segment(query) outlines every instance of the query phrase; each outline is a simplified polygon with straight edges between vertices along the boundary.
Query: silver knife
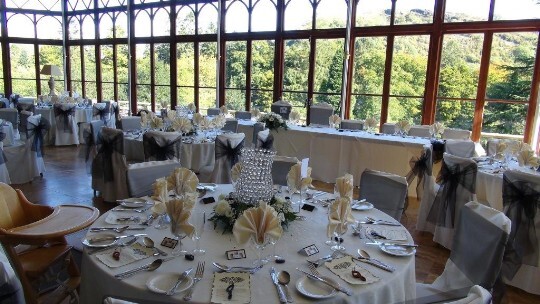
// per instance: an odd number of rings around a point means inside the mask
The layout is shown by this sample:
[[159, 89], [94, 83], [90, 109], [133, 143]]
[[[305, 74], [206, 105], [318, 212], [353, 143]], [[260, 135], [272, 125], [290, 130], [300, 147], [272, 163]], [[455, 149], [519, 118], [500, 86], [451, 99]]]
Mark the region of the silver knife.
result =
[[352, 295], [352, 291], [346, 288], [328, 281], [318, 276], [316, 276], [312, 274], [302, 270], [298, 268], [295, 269], [305, 274], [308, 278], [319, 281], [329, 286], [350, 296]]
[[281, 288], [281, 287], [278, 281], [276, 272], [274, 267], [273, 266], [270, 270], [270, 274], [273, 282], [277, 289], [280, 303], [287, 303], [287, 299], [286, 296]]
[[181, 282], [183, 281], [192, 270], [194, 268], [189, 268], [180, 275], [177, 280], [173, 287], [168, 291], [167, 291], [166, 295], [173, 295]]
[[380, 245], [390, 246], [394, 246], [409, 247], [416, 248], [419, 246], [416, 244], [403, 244], [399, 243], [383, 242], [369, 242], [364, 244], [369, 245], [375, 245], [379, 246]]
[[122, 238], [132, 237], [145, 236], [148, 234], [133, 234], [131, 235], [113, 236], [109, 236], [97, 238], [94, 238], [87, 240], [91, 243], [95, 243], [109, 240], [113, 240], [115, 241]]
[[[99, 231], [114, 230], [119, 229], [115, 227], [94, 227], [89, 229], [91, 230], [89, 231], [95, 232]], [[145, 227], [127, 227], [129, 228], [125, 228], [125, 230], [144, 230], [147, 228]]]

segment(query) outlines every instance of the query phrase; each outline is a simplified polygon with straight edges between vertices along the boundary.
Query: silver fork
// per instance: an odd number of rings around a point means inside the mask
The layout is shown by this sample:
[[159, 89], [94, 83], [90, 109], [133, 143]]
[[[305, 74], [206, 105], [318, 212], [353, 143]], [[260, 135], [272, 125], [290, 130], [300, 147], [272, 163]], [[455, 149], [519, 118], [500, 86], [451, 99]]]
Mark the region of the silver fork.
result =
[[309, 263], [308, 266], [308, 267], [313, 275], [319, 276], [320, 278], [320, 274], [316, 268], [313, 264]]
[[321, 266], [319, 265], [322, 263], [331, 261], [339, 256], [339, 252], [338, 251], [334, 251], [330, 256], [326, 256], [318, 259], [314, 261], [309, 261], [308, 259], [308, 264], [312, 265], [315, 267]]
[[193, 291], [195, 284], [201, 280], [203, 276], [204, 272], [205, 263], [203, 260], [202, 262], [198, 262], [198, 263], [195, 275], [193, 279], [193, 283], [186, 293], [186, 295], [182, 298], [186, 301], [190, 301], [191, 300]]

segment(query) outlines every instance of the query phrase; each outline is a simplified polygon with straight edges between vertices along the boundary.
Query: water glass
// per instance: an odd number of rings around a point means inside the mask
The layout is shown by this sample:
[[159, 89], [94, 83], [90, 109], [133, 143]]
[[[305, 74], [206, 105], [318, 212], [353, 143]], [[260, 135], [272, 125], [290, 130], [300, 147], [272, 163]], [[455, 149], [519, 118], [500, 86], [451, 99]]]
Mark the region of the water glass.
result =
[[178, 256], [183, 255], [187, 253], [187, 251], [183, 249], [183, 245], [182, 240], [188, 235], [183, 231], [181, 230], [179, 225], [175, 221], [171, 219], [171, 223], [170, 228], [171, 232], [174, 237], [174, 239], [178, 241], [177, 245], [176, 246], [171, 253], [174, 256]]
[[200, 248], [200, 240], [204, 231], [204, 226], [206, 221], [206, 217], [205, 212], [200, 211], [198, 212], [194, 212], [191, 216], [192, 225], [193, 225], [195, 229], [194, 230], [193, 239], [195, 240], [196, 244], [196, 249], [192, 252], [196, 255], [203, 255], [205, 254], [205, 250]]
[[335, 231], [334, 232], [334, 236], [336, 240], [336, 244], [330, 248], [332, 249], [330, 250], [337, 251], [344, 251], [345, 249], [345, 247], [338, 241], [343, 238], [342, 237], [347, 231], [348, 230], [348, 226], [347, 223], [337, 224]]
[[155, 229], [161, 230], [165, 229], [169, 227], [169, 222], [168, 215], [165, 213], [158, 215], [158, 216], [156, 224], [154, 226]]
[[261, 266], [268, 263], [268, 259], [262, 258], [262, 253], [268, 244], [270, 240], [270, 238], [265, 234], [263, 243], [259, 243], [256, 236], [254, 235], [251, 236], [250, 241], [251, 244], [256, 253], [257, 257], [257, 259], [254, 263], [255, 267]]

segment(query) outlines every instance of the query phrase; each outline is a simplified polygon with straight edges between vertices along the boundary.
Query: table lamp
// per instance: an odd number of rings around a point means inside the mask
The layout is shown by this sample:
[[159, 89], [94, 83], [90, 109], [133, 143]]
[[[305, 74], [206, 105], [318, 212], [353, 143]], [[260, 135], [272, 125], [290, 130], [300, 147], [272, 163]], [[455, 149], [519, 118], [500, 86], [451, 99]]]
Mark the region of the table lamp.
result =
[[54, 77], [52, 76], [62, 76], [62, 73], [59, 67], [55, 65], [44, 65], [40, 73], [40, 74], [45, 75], [50, 75], [50, 80], [49, 78], [48, 84], [50, 91], [49, 96], [56, 96], [55, 90], [54, 87]]

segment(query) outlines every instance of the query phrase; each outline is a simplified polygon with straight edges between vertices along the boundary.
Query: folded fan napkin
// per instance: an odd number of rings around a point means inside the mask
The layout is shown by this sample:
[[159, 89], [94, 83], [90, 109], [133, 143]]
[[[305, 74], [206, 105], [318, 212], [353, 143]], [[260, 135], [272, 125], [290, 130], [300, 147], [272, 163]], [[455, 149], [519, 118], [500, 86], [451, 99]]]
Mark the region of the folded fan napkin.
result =
[[378, 121], [376, 119], [372, 118], [367, 118], [364, 123], [366, 128], [376, 128], [378, 123]]
[[153, 248], [148, 248], [138, 243], [134, 243], [133, 245], [116, 249], [120, 254], [118, 260], [113, 257], [114, 250], [108, 251], [104, 253], [98, 254], [96, 256], [97, 259], [106, 265], [111, 268], [121, 267], [136, 261], [152, 256], [154, 252]]
[[503, 159], [504, 158], [504, 154], [505, 152], [508, 147], [507, 142], [503, 140], [501, 140], [496, 144], [495, 158], [499, 159]]
[[518, 153], [517, 158], [520, 166], [530, 166], [534, 167], [539, 165], [539, 160], [538, 158], [534, 156], [534, 152], [530, 150], [523, 150], [519, 152]]
[[441, 135], [444, 131], [445, 127], [444, 126], [441, 122], [436, 122], [430, 126], [430, 133], [436, 135]]
[[335, 231], [339, 233], [344, 233], [347, 229], [347, 225], [355, 221], [354, 217], [352, 215], [350, 201], [348, 198], [344, 198], [342, 197], [334, 201], [330, 207], [328, 218], [329, 220], [327, 227], [327, 236], [331, 237]]
[[175, 131], [183, 133], [187, 133], [191, 132], [193, 127], [191, 121], [188, 119], [184, 117], [176, 117], [172, 119], [172, 127]]
[[527, 151], [532, 150], [530, 146], [522, 141], [513, 140], [507, 143], [508, 147], [512, 153], [517, 153], [521, 151]]
[[197, 191], [197, 187], [199, 182], [198, 178], [195, 173], [190, 170], [186, 168], [180, 167], [182, 168], [176, 168], [167, 179], [168, 184], [167, 185], [168, 189], [174, 189], [177, 195], [182, 195], [186, 193], [192, 193]]
[[250, 110], [250, 114], [251, 112], [252, 117], [257, 118], [259, 117], [261, 113], [258, 109], [254, 108]]
[[159, 214], [163, 214], [166, 212], [166, 208], [164, 204], [168, 201], [168, 184], [167, 179], [164, 177], [156, 180], [152, 186], [153, 186], [153, 196], [151, 197], [155, 202], [154, 206], [152, 207], [152, 211], [155, 213]]
[[203, 117], [199, 122], [198, 125], [201, 130], [208, 130], [212, 127], [212, 123], [211, 122], [207, 117]]
[[194, 226], [189, 223], [191, 212], [194, 206], [195, 202], [192, 197], [185, 197], [181, 199], [172, 199], [165, 203], [167, 212], [171, 220], [171, 229], [176, 232], [183, 233], [191, 237], [194, 231]]
[[329, 123], [332, 127], [333, 126], [337, 125], [341, 123], [341, 118], [336, 114], [334, 114], [329, 117]]
[[193, 112], [196, 111], [196, 107], [194, 103], [190, 103], [190, 105], [189, 103], [187, 107], [188, 109], [188, 110]]
[[204, 121], [204, 117], [203, 115], [199, 113], [195, 113], [193, 116], [193, 122], [195, 125], [199, 125], [200, 124], [203, 119]]
[[[216, 272], [214, 275], [213, 285], [212, 290], [211, 303], [238, 303], [238, 304], [251, 302], [250, 281], [250, 273], [220, 273]], [[232, 284], [234, 284], [234, 288], [232, 293], [232, 297], [229, 301], [228, 296], [227, 288]]]
[[338, 193], [339, 193], [340, 197], [344, 197], [348, 198], [352, 200], [354, 184], [353, 183], [353, 177], [352, 175], [347, 173], [342, 177], [338, 177], [336, 180], [335, 188]]
[[410, 126], [411, 127], [409, 122], [405, 120], [402, 120], [396, 123], [396, 127], [399, 131], [408, 132], [410, 130]]
[[296, 122], [300, 120], [300, 116], [298, 112], [294, 111], [292, 111], [289, 115], [289, 120], [293, 122]]
[[[334, 259], [330, 262], [326, 262], [325, 265], [331, 272], [338, 276], [345, 281], [351, 284], [356, 285], [370, 284], [378, 281], [381, 279], [376, 276], [367, 270], [357, 264], [353, 261], [351, 256], [345, 256], [345, 257]], [[353, 270], [358, 271], [366, 279], [363, 281], [360, 279], [353, 277], [352, 272]]]
[[236, 182], [240, 176], [240, 175], [242, 168], [242, 162], [238, 162], [232, 167], [231, 172], [231, 178], [233, 182]]
[[287, 184], [290, 190], [294, 192], [295, 192], [301, 189], [304, 189], [311, 185], [312, 179], [310, 176], [311, 174], [311, 167], [308, 167], [307, 172], [307, 177], [303, 178], [301, 176], [301, 164], [297, 163], [290, 168], [290, 170], [287, 175]]
[[264, 202], [260, 202], [259, 207], [253, 207], [248, 209], [238, 218], [233, 227], [233, 234], [238, 244], [244, 244], [253, 236], [255, 241], [259, 244], [263, 244], [265, 241], [265, 236], [267, 235], [272, 238], [279, 239], [283, 231], [276, 210]]
[[222, 105], [219, 109], [221, 114], [226, 115], [228, 114], [228, 110], [226, 106], [224, 105]]
[[155, 115], [152, 114], [150, 120], [150, 127], [154, 129], [158, 129], [163, 127], [163, 120], [159, 117]]
[[226, 119], [223, 115], [219, 115], [215, 117], [214, 118], [211, 122], [211, 125], [216, 128], [219, 129], [224, 127], [226, 123]]

